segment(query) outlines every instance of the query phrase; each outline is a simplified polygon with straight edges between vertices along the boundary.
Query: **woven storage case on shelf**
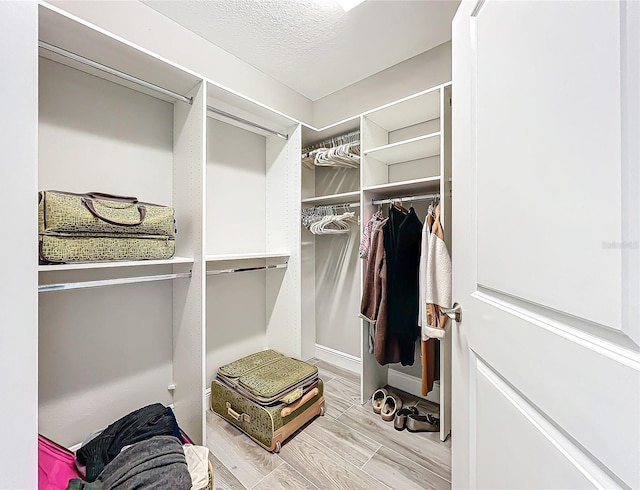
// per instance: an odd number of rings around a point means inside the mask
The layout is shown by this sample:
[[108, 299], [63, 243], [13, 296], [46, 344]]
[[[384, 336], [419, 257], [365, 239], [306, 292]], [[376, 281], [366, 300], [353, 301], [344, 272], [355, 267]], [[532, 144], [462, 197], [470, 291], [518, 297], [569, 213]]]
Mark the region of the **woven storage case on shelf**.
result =
[[39, 253], [41, 261], [45, 263], [58, 263], [166, 259], [171, 258], [175, 251], [175, 225], [173, 208], [139, 201], [135, 198], [98, 193], [77, 194], [57, 191], [40, 191], [39, 196]]

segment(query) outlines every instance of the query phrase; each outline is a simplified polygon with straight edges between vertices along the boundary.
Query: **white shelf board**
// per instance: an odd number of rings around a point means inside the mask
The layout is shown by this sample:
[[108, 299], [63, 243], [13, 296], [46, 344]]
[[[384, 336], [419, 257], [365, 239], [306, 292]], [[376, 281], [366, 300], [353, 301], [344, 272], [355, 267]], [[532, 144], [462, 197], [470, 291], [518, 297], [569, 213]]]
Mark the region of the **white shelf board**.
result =
[[364, 152], [365, 157], [369, 156], [388, 165], [439, 155], [440, 151], [440, 132], [438, 132], [398, 142], [371, 149]]
[[346, 203], [350, 203], [358, 201], [360, 195], [360, 191], [354, 191], [350, 192], [336, 194], [304, 199], [302, 201], [303, 204], [318, 205], [326, 205]]
[[193, 263], [195, 259], [184, 257], [174, 257], [170, 259], [158, 260], [119, 261], [107, 262], [77, 263], [67, 264], [39, 265], [37, 270], [40, 272], [65, 271], [75, 270], [98, 269], [129, 267], [155, 266], [162, 265], [171, 265], [185, 263]]
[[322, 142], [331, 138], [352, 132], [360, 129], [360, 117], [356, 116], [347, 120], [331, 126], [321, 131], [316, 131], [306, 126], [302, 125], [302, 147], [303, 149], [314, 144]]
[[228, 254], [217, 254], [207, 255], [205, 258], [206, 262], [214, 262], [223, 261], [240, 260], [263, 259], [270, 258], [287, 257], [291, 256], [289, 252], [258, 252], [256, 253], [250, 253]]
[[[183, 95], [190, 91], [200, 80], [197, 76], [168, 61], [136, 47], [131, 43], [99, 31], [84, 21], [72, 18], [55, 6], [44, 4], [39, 4], [39, 39], [53, 45], [109, 67]], [[160, 95], [153, 91], [95, 69], [41, 49], [40, 55], [88, 73], [166, 100], [174, 100]]]
[[440, 90], [436, 89], [404, 100], [374, 111], [365, 115], [366, 118], [389, 132], [440, 117]]
[[403, 197], [424, 193], [439, 192], [440, 176], [433, 176], [409, 181], [397, 182], [371, 186], [364, 187], [363, 190], [366, 194], [366, 200], [382, 198]]

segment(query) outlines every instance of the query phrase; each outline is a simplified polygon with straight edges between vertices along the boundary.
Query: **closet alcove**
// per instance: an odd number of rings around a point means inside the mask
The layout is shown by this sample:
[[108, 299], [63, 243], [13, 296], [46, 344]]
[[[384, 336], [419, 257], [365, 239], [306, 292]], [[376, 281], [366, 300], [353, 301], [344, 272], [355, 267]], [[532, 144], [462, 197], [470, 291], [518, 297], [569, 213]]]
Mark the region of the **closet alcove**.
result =
[[[396, 199], [414, 208], [421, 221], [425, 219], [429, 205], [437, 195], [440, 202], [446, 243], [451, 250], [451, 84], [445, 83], [393, 102], [320, 132], [303, 129], [303, 157], [306, 151], [322, 143], [329, 148], [340, 142], [340, 136], [359, 130], [361, 161], [358, 169], [305, 165], [303, 159], [302, 182], [302, 208], [326, 205], [348, 204], [359, 217], [359, 224], [347, 235], [314, 235], [305, 226], [301, 227], [303, 271], [302, 290], [303, 312], [302, 322], [316, 332], [316, 356], [361, 374], [361, 402], [365, 403], [376, 389], [389, 385], [421, 397], [421, 355], [420, 340], [416, 344], [415, 362], [410, 367], [397, 364], [379, 365], [370, 351], [371, 345], [369, 321], [358, 319], [366, 264], [359, 256], [361, 230], [375, 212], [389, 206], [388, 202]], [[450, 433], [451, 392], [451, 356], [450, 335], [437, 343], [439, 379], [425, 398], [440, 405], [441, 428], [440, 437], [443, 442]]]
[[39, 266], [39, 432], [68, 447], [77, 447], [89, 433], [103, 428], [121, 416], [144, 405], [159, 402], [173, 407], [180, 425], [195, 442], [204, 442], [208, 386], [219, 365], [268, 346], [301, 358], [306, 333], [300, 328], [299, 193], [300, 124], [236, 95], [179, 66], [151, 54], [44, 3], [39, 6], [40, 38], [38, 188], [76, 192], [99, 191], [137, 197], [143, 201], [173, 206], [176, 211], [176, 254], [172, 259], [144, 261]]
[[[358, 317], [362, 283], [362, 261], [358, 256], [361, 226], [375, 209], [370, 200], [406, 196], [437, 190], [446, 197], [450, 189], [447, 161], [447, 108], [441, 104], [451, 92], [448, 84], [406, 100], [439, 100], [438, 119], [418, 104], [417, 117], [409, 118], [415, 104], [394, 103], [405, 122], [384, 126], [387, 106], [352, 118], [323, 131], [315, 131], [282, 114], [270, 110], [168, 60], [159, 57], [49, 5], [39, 5], [40, 34], [38, 188], [76, 192], [98, 191], [135, 196], [144, 201], [174, 206], [176, 213], [176, 255], [168, 260], [39, 266], [39, 378], [38, 425], [41, 433], [68, 447], [75, 447], [88, 435], [138, 407], [157, 402], [172, 406], [183, 429], [198, 443], [205, 440], [209, 385], [220, 365], [268, 347], [302, 359], [330, 355], [361, 374], [361, 401], [365, 401], [376, 388], [392, 382], [396, 368], [379, 367], [365, 348], [367, 328]], [[359, 129], [362, 155], [360, 169], [301, 168], [302, 147]], [[347, 235], [314, 237], [300, 226], [301, 207], [349, 203], [361, 221]], [[445, 199], [445, 230], [450, 208]]]
[[300, 145], [300, 126], [293, 121], [249, 102], [209, 83], [206, 134], [207, 159], [206, 164], [206, 235], [205, 243], [206, 277], [206, 361], [205, 376], [208, 385], [215, 377], [219, 366], [268, 347], [301, 358], [306, 334], [312, 342], [312, 333], [300, 329], [300, 258], [297, 228], [300, 207], [298, 190], [300, 177], [296, 170]]

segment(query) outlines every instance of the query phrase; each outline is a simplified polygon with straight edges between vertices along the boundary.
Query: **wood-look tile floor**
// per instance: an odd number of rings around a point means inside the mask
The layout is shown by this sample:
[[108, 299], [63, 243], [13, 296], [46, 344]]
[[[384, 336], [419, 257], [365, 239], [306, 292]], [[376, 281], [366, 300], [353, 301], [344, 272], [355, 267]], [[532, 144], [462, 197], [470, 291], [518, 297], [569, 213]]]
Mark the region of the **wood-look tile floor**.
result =
[[[314, 358], [325, 387], [326, 412], [324, 417], [317, 417], [284, 443], [279, 454], [269, 453], [236, 428], [210, 411], [207, 414], [207, 444], [211, 451], [211, 459], [215, 472], [215, 488], [234, 490], [310, 489], [317, 490], [344, 489], [348, 490], [363, 489], [369, 490], [380, 489], [450, 489], [450, 439], [443, 443], [439, 439], [439, 433], [412, 433], [395, 430], [392, 422], [386, 422], [373, 412], [370, 403], [361, 406], [359, 398], [360, 384], [358, 376], [348, 371]], [[417, 405], [421, 412], [437, 412], [439, 406], [395, 389], [406, 405]]]

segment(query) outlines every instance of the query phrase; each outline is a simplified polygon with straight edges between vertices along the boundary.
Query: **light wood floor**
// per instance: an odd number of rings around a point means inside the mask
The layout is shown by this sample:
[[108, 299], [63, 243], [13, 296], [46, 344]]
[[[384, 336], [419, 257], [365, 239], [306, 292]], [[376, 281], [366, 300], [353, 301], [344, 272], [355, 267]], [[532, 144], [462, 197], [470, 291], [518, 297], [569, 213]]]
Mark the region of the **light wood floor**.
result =
[[[395, 430], [392, 422], [386, 422], [372, 411], [370, 402], [361, 407], [359, 399], [359, 377], [353, 373], [319, 360], [313, 359], [325, 384], [326, 415], [315, 419], [284, 443], [279, 454], [273, 454], [263, 449], [236, 428], [210, 411], [207, 415], [207, 444], [211, 451], [211, 460], [214, 467], [216, 489], [244, 490], [249, 489], [309, 489], [318, 490], [341, 489], [355, 490], [398, 489], [450, 489], [450, 438], [444, 443], [440, 442], [438, 433], [412, 433]], [[421, 412], [437, 412], [439, 406], [396, 390], [406, 405], [417, 405]]]

